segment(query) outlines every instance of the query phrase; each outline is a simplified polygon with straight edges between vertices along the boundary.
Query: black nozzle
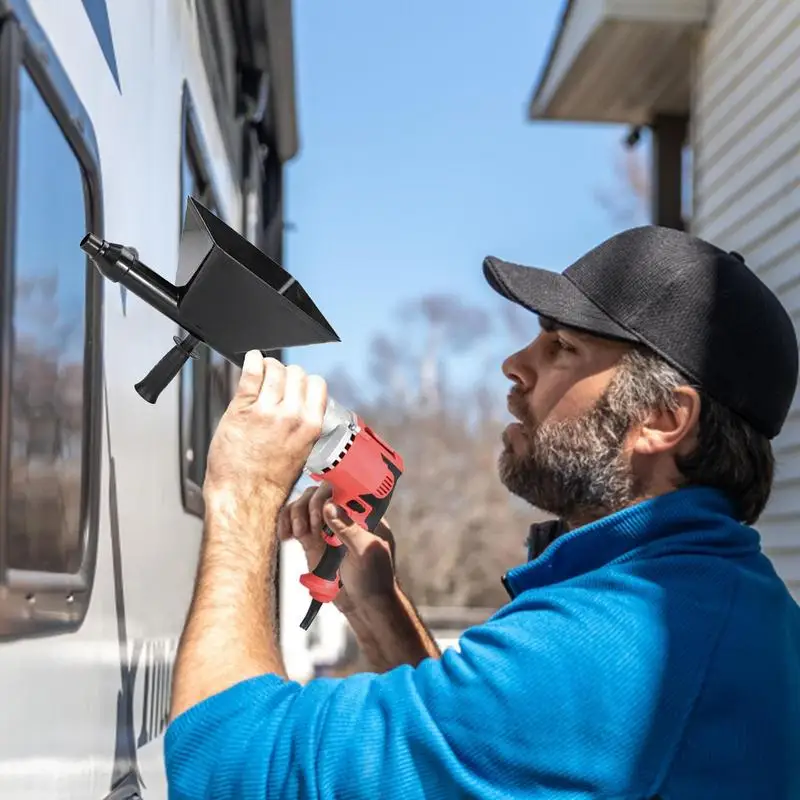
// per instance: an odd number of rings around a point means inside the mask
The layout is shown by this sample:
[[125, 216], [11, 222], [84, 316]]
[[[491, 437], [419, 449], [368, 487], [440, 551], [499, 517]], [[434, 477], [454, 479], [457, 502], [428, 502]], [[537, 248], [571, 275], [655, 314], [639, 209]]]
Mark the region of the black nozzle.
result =
[[176, 286], [167, 281], [139, 260], [137, 251], [133, 248], [109, 242], [89, 232], [82, 239], [80, 245], [94, 263], [101, 274], [113, 282], [122, 282], [125, 287], [161, 312], [174, 319], [177, 315], [179, 300], [179, 291]]
[[87, 233], [81, 241], [80, 246], [92, 259], [101, 252], [104, 242], [104, 240], [91, 233]]
[[138, 394], [149, 403], [154, 404], [163, 390], [173, 380], [190, 357], [197, 357], [195, 350], [200, 340], [190, 334], [183, 339], [176, 336], [172, 338], [176, 345], [169, 351], [165, 355], [141, 381], [134, 385]]

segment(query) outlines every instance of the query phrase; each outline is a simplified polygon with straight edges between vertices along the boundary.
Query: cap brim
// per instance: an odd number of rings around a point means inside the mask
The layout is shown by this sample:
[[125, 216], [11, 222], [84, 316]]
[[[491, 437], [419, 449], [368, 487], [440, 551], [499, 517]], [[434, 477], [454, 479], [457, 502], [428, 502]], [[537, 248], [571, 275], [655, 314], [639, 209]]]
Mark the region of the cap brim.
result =
[[500, 294], [532, 312], [555, 321], [565, 326], [572, 327], [595, 335], [634, 342], [640, 341], [637, 337], [615, 322], [588, 298], [565, 275], [544, 269], [529, 267], [508, 262], [489, 256], [484, 259], [483, 269], [487, 282]]

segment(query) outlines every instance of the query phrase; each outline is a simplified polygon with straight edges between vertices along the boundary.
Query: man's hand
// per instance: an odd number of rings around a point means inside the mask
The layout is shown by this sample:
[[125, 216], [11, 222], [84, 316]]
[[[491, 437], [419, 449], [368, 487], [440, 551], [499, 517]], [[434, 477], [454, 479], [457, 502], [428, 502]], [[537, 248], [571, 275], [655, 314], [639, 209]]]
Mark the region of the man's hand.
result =
[[314, 568], [322, 556], [326, 544], [320, 534], [324, 521], [348, 549], [340, 571], [343, 586], [334, 602], [338, 609], [346, 614], [353, 612], [358, 606], [391, 596], [396, 589], [393, 561], [394, 557], [394, 538], [387, 522], [382, 520], [372, 534], [353, 521], [331, 501], [332, 491], [330, 485], [323, 481], [318, 487], [309, 487], [298, 499], [283, 507], [278, 520], [278, 531], [281, 542], [295, 537], [303, 547], [310, 569]]
[[298, 366], [285, 366], [274, 358], [265, 358], [257, 351], [249, 351], [244, 360], [241, 377], [236, 393], [220, 421], [209, 448], [203, 492], [205, 497], [224, 495], [251, 499], [262, 493], [276, 493], [284, 502], [300, 474], [303, 466], [320, 434], [327, 401], [327, 385], [320, 376], [309, 376]]
[[204, 532], [193, 599], [176, 657], [172, 697], [171, 718], [242, 681], [266, 673], [286, 677], [274, 624], [274, 574], [278, 545], [276, 533], [278, 514], [321, 432], [327, 400], [327, 386], [321, 378], [307, 376], [300, 367], [286, 366], [253, 350], [246, 355], [238, 388], [217, 428], [210, 447], [203, 490], [206, 503]]
[[394, 575], [394, 538], [386, 521], [379, 523], [374, 533], [370, 533], [354, 522], [331, 502], [331, 488], [323, 482], [320, 486], [307, 489], [300, 498], [282, 508], [277, 527], [282, 541], [295, 537], [303, 546], [310, 570], [317, 565], [326, 545], [320, 533], [324, 520], [348, 549], [340, 569], [343, 586], [334, 602], [339, 610], [346, 615], [364, 654], [375, 671], [383, 672], [403, 664], [415, 665], [427, 657], [438, 658], [442, 653], [408, 597], [403, 592]]

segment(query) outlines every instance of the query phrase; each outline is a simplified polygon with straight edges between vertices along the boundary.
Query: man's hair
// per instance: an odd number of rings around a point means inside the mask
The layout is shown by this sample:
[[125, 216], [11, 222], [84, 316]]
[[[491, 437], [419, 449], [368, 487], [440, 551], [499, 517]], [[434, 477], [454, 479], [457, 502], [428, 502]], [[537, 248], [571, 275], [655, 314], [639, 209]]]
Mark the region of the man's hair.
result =
[[624, 355], [610, 387], [608, 399], [614, 409], [631, 415], [632, 420], [643, 421], [648, 411], [657, 408], [674, 409], [678, 406], [675, 391], [680, 386], [694, 386], [701, 398], [697, 445], [691, 454], [675, 459], [682, 477], [682, 486], [705, 486], [720, 489], [733, 501], [739, 520], [749, 525], [756, 521], [766, 506], [772, 488], [774, 472], [774, 457], [770, 441], [742, 418], [701, 391], [686, 377], [649, 349], [637, 346]]

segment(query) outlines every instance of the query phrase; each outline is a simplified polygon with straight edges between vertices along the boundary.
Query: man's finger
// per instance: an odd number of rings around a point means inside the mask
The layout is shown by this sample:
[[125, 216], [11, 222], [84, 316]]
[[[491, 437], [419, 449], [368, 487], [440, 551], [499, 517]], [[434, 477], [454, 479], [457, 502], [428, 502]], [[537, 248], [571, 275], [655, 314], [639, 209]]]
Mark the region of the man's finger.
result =
[[243, 361], [241, 374], [237, 388], [237, 394], [240, 398], [254, 400], [258, 397], [262, 384], [264, 373], [264, 358], [258, 350], [251, 350], [247, 352]]
[[301, 508], [303, 513], [308, 517], [309, 511], [309, 506], [317, 487], [311, 486], [305, 489], [300, 495], [291, 505], [295, 507]]
[[307, 416], [312, 420], [318, 421], [321, 426], [324, 417], [328, 396], [328, 390], [326, 381], [320, 375], [309, 375], [306, 382], [305, 403], [305, 408]]
[[287, 409], [297, 414], [299, 419], [303, 409], [307, 378], [306, 373], [298, 365], [290, 365], [285, 368], [285, 382], [283, 396], [281, 403]]
[[292, 530], [288, 506], [284, 506], [279, 513], [277, 523], [277, 533], [279, 541], [286, 541], [292, 538]]
[[310, 525], [308, 510], [308, 505], [298, 500], [289, 507], [289, 511], [293, 536], [299, 540], [308, 537], [312, 532]]
[[348, 550], [357, 553], [363, 553], [369, 544], [374, 541], [374, 535], [352, 520], [347, 513], [329, 501], [323, 507], [323, 515], [325, 521], [336, 536], [347, 546]]
[[285, 377], [285, 367], [281, 362], [273, 358], [265, 358], [263, 362], [264, 375], [258, 398], [258, 404], [264, 410], [271, 409], [281, 402], [284, 393]]
[[332, 486], [323, 480], [310, 497], [309, 508], [309, 514], [311, 527], [314, 532], [320, 532], [323, 525], [323, 506], [332, 497]]

